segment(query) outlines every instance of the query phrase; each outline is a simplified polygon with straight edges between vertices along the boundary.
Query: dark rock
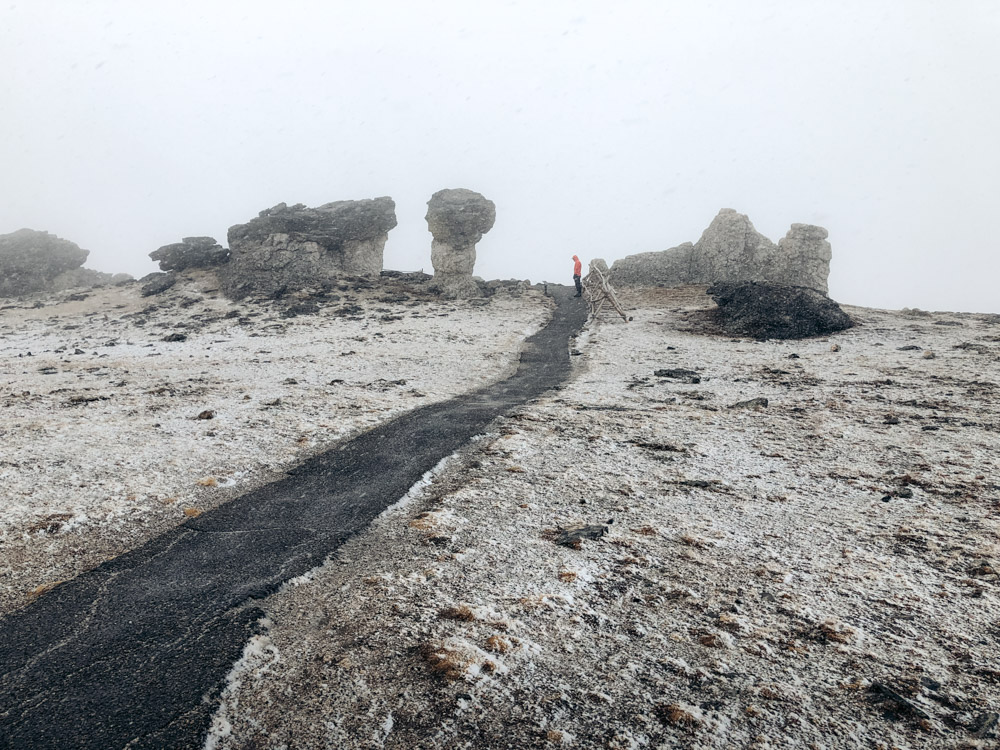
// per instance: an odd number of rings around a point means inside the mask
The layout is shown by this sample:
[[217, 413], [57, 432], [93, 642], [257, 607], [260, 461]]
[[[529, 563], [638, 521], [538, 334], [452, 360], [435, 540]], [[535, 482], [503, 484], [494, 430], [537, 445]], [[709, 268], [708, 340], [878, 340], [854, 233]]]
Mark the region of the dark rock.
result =
[[920, 350], [921, 347], [914, 345], [908, 345], [897, 348], [897, 351], [913, 351]]
[[739, 402], [732, 404], [729, 408], [733, 409], [742, 408], [766, 408], [770, 401], [765, 397], [758, 397], [755, 398]]
[[310, 315], [319, 313], [320, 309], [319, 305], [315, 302], [311, 301], [305, 301], [289, 305], [282, 313], [282, 317], [289, 318], [296, 317], [300, 315]]
[[198, 414], [195, 418], [197, 420], [211, 420], [216, 416], [216, 412], [213, 410], [204, 410]]
[[182, 342], [187, 340], [187, 335], [183, 333], [176, 332], [166, 335], [161, 341], [168, 342]]
[[758, 339], [796, 339], [829, 334], [855, 325], [850, 317], [833, 301], [820, 292], [804, 287], [786, 286], [749, 282], [735, 283], [716, 283], [706, 291], [718, 304], [717, 320], [722, 330], [731, 335], [746, 336]]
[[142, 297], [152, 296], [160, 294], [172, 287], [176, 284], [177, 278], [173, 273], [154, 272], [138, 280], [143, 284], [141, 291]]
[[332, 202], [313, 209], [300, 204], [291, 207], [281, 204], [261, 212], [257, 219], [229, 228], [230, 262], [220, 269], [223, 292], [233, 299], [249, 294], [272, 295], [278, 290], [290, 291], [330, 284], [344, 277], [378, 277], [382, 269], [384, 247], [388, 233], [396, 224], [395, 205], [390, 197], [365, 200]]
[[679, 368], [669, 368], [667, 369], [660, 369], [653, 372], [654, 376], [657, 377], [675, 379], [692, 384], [696, 384], [701, 382], [701, 377], [697, 372], [690, 370]]
[[578, 524], [563, 529], [559, 529], [554, 541], [558, 544], [574, 548], [579, 549], [584, 539], [593, 540], [599, 539], [608, 533], [609, 529], [608, 525], [600, 525]]
[[184, 237], [181, 242], [163, 246], [149, 254], [150, 259], [158, 262], [161, 271], [181, 271], [191, 268], [206, 268], [220, 265], [229, 261], [229, 251], [218, 244], [214, 238], [210, 237]]
[[[9, 234], [0, 235], [0, 296], [18, 296], [44, 291], [53, 291], [53, 281], [62, 274], [73, 272], [81, 267], [89, 253], [72, 242], [43, 231], [22, 229]], [[61, 285], [60, 289], [69, 288]]]

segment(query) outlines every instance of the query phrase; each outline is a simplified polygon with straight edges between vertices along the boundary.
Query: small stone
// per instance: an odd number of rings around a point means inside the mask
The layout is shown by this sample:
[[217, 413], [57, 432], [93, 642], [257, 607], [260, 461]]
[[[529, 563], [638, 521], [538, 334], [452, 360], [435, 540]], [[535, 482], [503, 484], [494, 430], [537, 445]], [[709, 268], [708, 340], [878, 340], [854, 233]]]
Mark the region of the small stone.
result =
[[198, 420], [210, 420], [214, 418], [217, 413], [213, 410], [204, 410], [197, 415], [195, 419]]
[[937, 357], [933, 351], [925, 351], [922, 356], [923, 359], [928, 359], [926, 360], [934, 359]]
[[559, 534], [555, 537], [555, 542], [560, 545], [567, 546], [579, 549], [583, 539], [595, 540], [599, 539], [608, 533], [609, 529], [607, 525], [576, 524], [559, 530]]
[[731, 409], [742, 408], [766, 408], [770, 401], [765, 397], [758, 397], [749, 400], [738, 402], [730, 406]]

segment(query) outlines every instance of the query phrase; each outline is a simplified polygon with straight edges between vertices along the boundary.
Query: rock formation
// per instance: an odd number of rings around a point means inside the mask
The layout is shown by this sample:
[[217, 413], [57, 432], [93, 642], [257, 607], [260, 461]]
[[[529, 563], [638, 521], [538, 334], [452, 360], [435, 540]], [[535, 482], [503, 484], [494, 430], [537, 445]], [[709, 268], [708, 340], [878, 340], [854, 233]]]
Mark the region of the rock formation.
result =
[[756, 230], [747, 216], [732, 209], [722, 209], [695, 244], [688, 243], [663, 251], [632, 255], [615, 262], [612, 267], [614, 281], [619, 284], [642, 286], [676, 286], [686, 284], [710, 284], [716, 282], [756, 281], [782, 285], [806, 286], [826, 294], [831, 252], [825, 228], [803, 224], [794, 224], [786, 236], [776, 245]]
[[430, 200], [425, 218], [432, 236], [431, 260], [434, 270], [433, 285], [448, 297], [466, 298], [483, 296], [483, 289], [472, 276], [476, 258], [476, 243], [493, 227], [496, 215], [494, 203], [478, 193], [467, 189], [446, 189], [434, 193]]
[[90, 253], [74, 243], [43, 231], [22, 229], [9, 234], [0, 235], [0, 297], [18, 296], [41, 292], [55, 292], [72, 288], [102, 286], [132, 279], [126, 274], [113, 275], [81, 267]]
[[775, 273], [772, 279], [775, 283], [810, 287], [824, 293], [828, 292], [827, 282], [832, 252], [831, 244], [825, 240], [829, 235], [825, 228], [813, 225], [794, 223], [784, 238], [778, 241], [777, 253], [783, 274]]
[[290, 207], [283, 203], [264, 211], [248, 223], [231, 227], [228, 232], [230, 261], [219, 269], [223, 288], [228, 297], [239, 298], [251, 293], [267, 295], [321, 285], [343, 276], [377, 277], [382, 269], [384, 247], [388, 232], [396, 226], [395, 205], [390, 197], [333, 202], [312, 209], [300, 203]]
[[163, 246], [149, 254], [150, 259], [158, 262], [161, 271], [181, 271], [191, 268], [203, 268], [215, 266], [228, 262], [230, 255], [228, 250], [219, 245], [213, 237], [184, 237], [181, 242]]
[[717, 322], [726, 333], [760, 339], [796, 339], [827, 334], [853, 327], [854, 323], [838, 304], [816, 290], [804, 287], [748, 282], [719, 282], [708, 288], [707, 292], [718, 305]]

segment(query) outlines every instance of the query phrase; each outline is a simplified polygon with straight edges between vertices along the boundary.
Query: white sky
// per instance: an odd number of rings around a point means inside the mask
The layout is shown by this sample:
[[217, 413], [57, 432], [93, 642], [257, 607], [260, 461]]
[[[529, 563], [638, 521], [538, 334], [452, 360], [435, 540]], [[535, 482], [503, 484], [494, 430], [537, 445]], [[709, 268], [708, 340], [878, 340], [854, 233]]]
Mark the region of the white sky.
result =
[[841, 302], [877, 306], [1000, 312], [997, 288], [1000, 260], [1000, 3], [995, 0], [809, 0], [647, 1], [332, 0], [322, 1], [0, 0], [0, 233], [27, 227], [54, 232], [91, 251], [88, 267], [141, 275], [156, 269], [147, 253], [184, 236], [209, 234], [226, 244], [226, 229], [279, 202], [310, 204], [387, 195], [396, 199], [399, 226], [389, 234], [385, 267], [431, 272], [430, 239], [423, 216], [431, 193], [446, 186], [476, 189], [497, 203], [497, 224], [478, 246], [477, 276], [570, 282], [571, 254], [607, 260], [696, 240], [722, 206], [748, 213], [758, 230], [776, 242], [794, 221], [828, 227], [834, 253], [829, 294]]

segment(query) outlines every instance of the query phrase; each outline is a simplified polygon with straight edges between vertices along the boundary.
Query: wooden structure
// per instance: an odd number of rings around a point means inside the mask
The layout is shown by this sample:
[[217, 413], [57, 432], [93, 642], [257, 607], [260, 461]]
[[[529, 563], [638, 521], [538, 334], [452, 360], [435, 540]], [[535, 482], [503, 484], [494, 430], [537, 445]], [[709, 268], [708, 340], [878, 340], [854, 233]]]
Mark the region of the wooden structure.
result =
[[625, 322], [630, 321], [618, 300], [614, 290], [609, 281], [610, 272], [606, 263], [600, 259], [596, 259], [590, 262], [588, 275], [582, 280], [584, 296], [590, 308], [591, 314], [596, 320], [606, 308], [611, 308], [620, 315]]

